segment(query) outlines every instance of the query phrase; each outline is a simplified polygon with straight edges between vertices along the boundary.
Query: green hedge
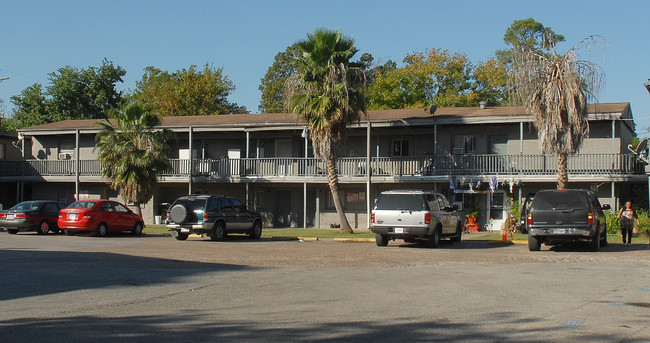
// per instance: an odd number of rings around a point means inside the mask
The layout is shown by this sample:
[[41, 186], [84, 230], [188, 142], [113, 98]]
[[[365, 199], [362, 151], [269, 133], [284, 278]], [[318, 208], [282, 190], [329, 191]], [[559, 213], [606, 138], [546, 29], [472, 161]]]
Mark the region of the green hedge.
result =
[[[620, 234], [621, 230], [620, 227], [620, 223], [617, 217], [618, 213], [610, 210], [605, 211], [607, 222], [608, 233], [615, 234]], [[640, 233], [644, 232], [648, 232], [650, 228], [650, 219], [648, 216], [648, 211], [644, 210], [638, 210], [637, 213], [640, 223], [637, 227]]]

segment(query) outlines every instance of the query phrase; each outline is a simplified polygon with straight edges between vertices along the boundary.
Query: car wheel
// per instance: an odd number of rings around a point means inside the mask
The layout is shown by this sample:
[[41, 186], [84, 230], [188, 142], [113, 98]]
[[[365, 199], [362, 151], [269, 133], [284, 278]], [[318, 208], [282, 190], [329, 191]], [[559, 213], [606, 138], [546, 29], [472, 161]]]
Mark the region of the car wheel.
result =
[[433, 233], [429, 238], [427, 242], [428, 246], [432, 248], [436, 248], [439, 246], [440, 236], [440, 229], [438, 228], [436, 228]]
[[170, 211], [169, 217], [174, 223], [181, 224], [185, 222], [188, 218], [188, 211], [187, 209], [184, 205], [178, 204], [174, 206], [173, 206]]
[[588, 250], [594, 252], [598, 251], [600, 248], [600, 242], [601, 238], [600, 230], [598, 229], [594, 238], [589, 242], [588, 243]]
[[41, 235], [46, 234], [49, 232], [50, 226], [48, 221], [47, 220], [43, 220], [40, 224], [37, 229], [37, 234]]
[[75, 234], [74, 231], [70, 230], [64, 230], [64, 234], [67, 236], [73, 236]]
[[376, 245], [379, 246], [387, 246], [388, 244], [388, 235], [377, 234], [375, 235]]
[[10, 234], [17, 234], [19, 230], [17, 229], [7, 229], [7, 232]]
[[258, 239], [261, 237], [262, 233], [262, 225], [260, 221], [255, 221], [251, 229], [250, 236], [251, 239]]
[[451, 238], [451, 242], [454, 243], [459, 243], [461, 242], [462, 234], [461, 224], [459, 223], [457, 224], [456, 235]]
[[211, 240], [215, 241], [222, 240], [226, 237], [226, 233], [224, 225], [222, 222], [216, 222], [210, 234]]
[[188, 239], [189, 234], [185, 233], [182, 233], [177, 230], [175, 230], [172, 235], [173, 235], [176, 240], [180, 240], [183, 241]]
[[136, 236], [140, 236], [141, 235], [143, 230], [143, 226], [142, 223], [138, 222], [136, 222], [134, 227], [132, 231], [132, 234]]
[[100, 237], [104, 237], [106, 236], [108, 232], [108, 228], [106, 224], [105, 223], [101, 223], [96, 230], [96, 236]]
[[540, 251], [541, 247], [541, 243], [540, 240], [532, 235], [529, 234], [528, 237], [528, 245], [529, 251]]

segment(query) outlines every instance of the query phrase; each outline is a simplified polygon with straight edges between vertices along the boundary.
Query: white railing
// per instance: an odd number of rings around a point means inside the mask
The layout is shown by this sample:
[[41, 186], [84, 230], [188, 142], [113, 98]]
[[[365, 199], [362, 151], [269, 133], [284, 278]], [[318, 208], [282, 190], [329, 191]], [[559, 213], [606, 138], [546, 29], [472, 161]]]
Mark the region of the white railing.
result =
[[[555, 156], [541, 155], [449, 155], [430, 157], [372, 157], [371, 162], [372, 174], [378, 176], [416, 176], [449, 175], [551, 175], [557, 174], [557, 160]], [[190, 176], [215, 178], [232, 177], [326, 177], [326, 163], [317, 158], [278, 157], [276, 158], [206, 159], [189, 160], [172, 158], [170, 167], [162, 176], [185, 178]], [[611, 175], [644, 174], [644, 166], [631, 154], [582, 154], [568, 157], [568, 172], [573, 175]], [[63, 176], [76, 175], [76, 160], [27, 160], [25, 161], [0, 161], [0, 176]], [[338, 160], [337, 166], [340, 177], [365, 177], [366, 169], [366, 157], [343, 157]], [[81, 160], [79, 172], [81, 176], [101, 176], [101, 163], [96, 160]]]

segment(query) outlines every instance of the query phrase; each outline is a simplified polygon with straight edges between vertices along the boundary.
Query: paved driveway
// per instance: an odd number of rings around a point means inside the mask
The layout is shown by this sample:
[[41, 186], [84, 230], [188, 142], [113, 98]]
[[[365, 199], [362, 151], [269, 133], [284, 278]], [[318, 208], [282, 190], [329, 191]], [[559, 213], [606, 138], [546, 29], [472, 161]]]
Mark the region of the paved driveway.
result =
[[168, 237], [130, 236], [95, 237], [27, 234], [11, 235], [0, 232], [0, 336], [3, 342], [45, 341], [50, 342], [90, 341], [107, 342], [325, 341], [344, 342], [383, 341], [548, 342], [646, 342], [650, 340], [650, 251], [647, 246], [612, 245], [595, 254], [578, 247], [562, 247], [536, 253], [527, 252], [527, 246], [465, 241], [458, 245], [444, 244], [437, 250], [414, 244], [393, 243], [384, 249], [369, 243], [344, 243], [327, 240], [311, 242], [234, 239], [222, 242], [191, 238], [183, 243]]

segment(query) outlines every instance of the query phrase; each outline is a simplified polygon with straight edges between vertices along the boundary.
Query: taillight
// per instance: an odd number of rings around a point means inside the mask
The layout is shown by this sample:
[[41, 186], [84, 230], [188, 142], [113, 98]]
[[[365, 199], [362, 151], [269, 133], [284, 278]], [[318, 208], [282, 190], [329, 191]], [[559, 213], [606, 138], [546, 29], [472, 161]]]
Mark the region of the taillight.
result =
[[371, 213], [370, 220], [371, 223], [375, 223], [375, 213], [373, 213], [375, 212]]
[[588, 213], [588, 224], [591, 225], [593, 224], [593, 213]]
[[29, 216], [25, 214], [17, 214], [16, 213], [15, 218], [26, 218]]
[[207, 212], [204, 212], [203, 214], [203, 218], [204, 222], [207, 221], [208, 217], [208, 216]]
[[0, 214], [0, 218], [5, 218], [5, 214]]
[[532, 225], [532, 213], [529, 213], [527, 216], [527, 225]]
[[425, 213], [424, 218], [425, 225], [426, 224], [430, 224], [431, 222], [431, 214], [429, 213]]

